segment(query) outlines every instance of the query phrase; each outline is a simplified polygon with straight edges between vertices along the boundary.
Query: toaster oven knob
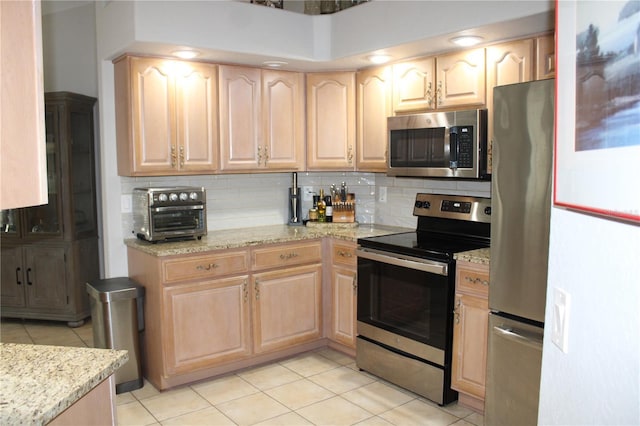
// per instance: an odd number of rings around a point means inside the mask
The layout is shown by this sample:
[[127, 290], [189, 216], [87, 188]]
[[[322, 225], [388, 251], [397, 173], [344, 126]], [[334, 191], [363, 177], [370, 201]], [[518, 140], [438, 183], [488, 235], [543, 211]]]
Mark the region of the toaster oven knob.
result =
[[189, 194], [189, 198], [192, 200], [197, 200], [198, 198], [198, 194], [196, 192], [192, 192]]
[[188, 194], [183, 192], [184, 193], [180, 193], [179, 197], [181, 201], [187, 201], [188, 197]]
[[178, 199], [178, 195], [175, 193], [171, 193], [169, 196], [170, 201], [177, 201]]
[[163, 193], [160, 193], [158, 197], [159, 201], [164, 202], [165, 202], [169, 199], [168, 198], [167, 194]]

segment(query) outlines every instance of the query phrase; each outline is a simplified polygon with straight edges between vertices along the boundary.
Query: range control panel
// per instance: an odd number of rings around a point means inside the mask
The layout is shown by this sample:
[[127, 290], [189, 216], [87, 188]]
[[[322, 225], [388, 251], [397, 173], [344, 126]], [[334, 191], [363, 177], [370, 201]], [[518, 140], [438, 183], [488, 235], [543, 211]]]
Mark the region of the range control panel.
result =
[[420, 217], [439, 217], [490, 223], [491, 207], [491, 198], [463, 196], [438, 194], [418, 193], [414, 205], [413, 215]]

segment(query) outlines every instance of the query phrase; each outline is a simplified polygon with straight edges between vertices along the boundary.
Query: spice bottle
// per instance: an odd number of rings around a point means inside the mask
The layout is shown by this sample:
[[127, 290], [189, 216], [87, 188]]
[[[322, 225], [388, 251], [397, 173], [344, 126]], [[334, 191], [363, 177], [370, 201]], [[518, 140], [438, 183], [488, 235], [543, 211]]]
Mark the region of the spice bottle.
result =
[[326, 204], [324, 200], [325, 197], [323, 189], [320, 189], [320, 197], [317, 204], [318, 216], [318, 221], [321, 222], [326, 222]]

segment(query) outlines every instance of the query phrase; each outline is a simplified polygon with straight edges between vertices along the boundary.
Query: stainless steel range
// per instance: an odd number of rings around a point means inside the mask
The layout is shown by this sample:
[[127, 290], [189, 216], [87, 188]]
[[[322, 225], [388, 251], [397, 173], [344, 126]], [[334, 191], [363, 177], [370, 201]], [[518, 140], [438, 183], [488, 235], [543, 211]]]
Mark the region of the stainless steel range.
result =
[[451, 374], [455, 270], [455, 253], [489, 247], [491, 203], [489, 198], [417, 193], [413, 214], [418, 217], [417, 231], [358, 239], [357, 351], [356, 362], [359, 368], [421, 395], [441, 405], [447, 404], [457, 399], [457, 393], [450, 388]]

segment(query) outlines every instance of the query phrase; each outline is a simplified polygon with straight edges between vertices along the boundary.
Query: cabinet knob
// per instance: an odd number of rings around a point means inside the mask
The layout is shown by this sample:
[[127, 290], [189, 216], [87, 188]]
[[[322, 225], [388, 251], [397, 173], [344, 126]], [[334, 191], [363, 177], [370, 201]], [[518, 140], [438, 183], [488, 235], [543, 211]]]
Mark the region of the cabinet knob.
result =
[[431, 107], [433, 103], [432, 84], [432, 82], [429, 82], [427, 88], [426, 94], [427, 102], [428, 106]]
[[436, 100], [436, 107], [442, 105], [442, 81], [438, 81], [437, 93]]
[[184, 152], [184, 148], [182, 145], [179, 150], [180, 150], [179, 160], [180, 162], [180, 166], [181, 168], [184, 167], [185, 159]]
[[255, 296], [256, 300], [259, 300], [260, 293], [259, 286], [259, 281], [256, 279], [254, 283]]

